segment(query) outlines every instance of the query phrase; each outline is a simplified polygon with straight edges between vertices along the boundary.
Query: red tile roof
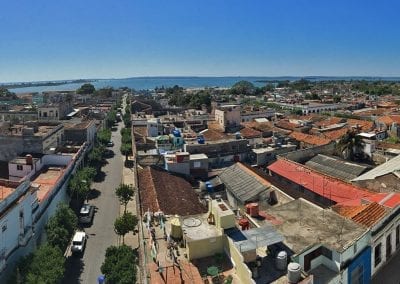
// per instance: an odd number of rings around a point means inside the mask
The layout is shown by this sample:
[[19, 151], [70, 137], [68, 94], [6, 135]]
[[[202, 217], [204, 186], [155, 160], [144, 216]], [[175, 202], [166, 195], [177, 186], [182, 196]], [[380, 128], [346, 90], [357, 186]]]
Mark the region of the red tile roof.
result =
[[345, 120], [343, 118], [335, 117], [330, 117], [328, 118], [314, 123], [315, 126], [320, 127], [318, 126], [325, 127], [336, 124], [340, 123]]
[[240, 130], [241, 137], [249, 139], [253, 138], [257, 138], [261, 137], [261, 132], [248, 127], [246, 127]]
[[338, 179], [321, 174], [293, 161], [282, 159], [280, 159], [268, 167], [269, 170], [297, 184], [301, 185], [308, 190], [335, 202], [339, 203], [362, 198], [373, 197], [373, 193], [345, 182]]
[[171, 174], [165, 171], [149, 167], [147, 167], [138, 172], [138, 177], [140, 200], [143, 213], [150, 209], [153, 212], [161, 211], [168, 215], [172, 215], [176, 214], [183, 216], [198, 214], [207, 212], [207, 209], [201, 204], [197, 195], [189, 182], [182, 178]]
[[292, 132], [289, 136], [294, 139], [300, 142], [303, 142], [307, 144], [320, 146], [321, 145], [325, 145], [330, 143], [332, 141], [329, 139], [312, 135], [306, 134], [299, 132]]
[[208, 129], [204, 131], [202, 131], [202, 135], [203, 135], [206, 141], [216, 141], [230, 138], [223, 132], [224, 131], [212, 129]]
[[374, 125], [375, 124], [371, 121], [364, 120], [352, 119], [347, 119], [347, 124], [350, 126], [354, 127], [358, 125], [361, 129], [363, 131], [369, 131], [373, 129]]
[[286, 120], [279, 120], [275, 125], [276, 127], [288, 130], [295, 130], [295, 129], [300, 127], [300, 125], [292, 123]]
[[348, 128], [342, 128], [340, 129], [329, 131], [324, 132], [320, 135], [328, 139], [333, 140], [338, 140], [344, 136], [349, 130]]
[[398, 124], [400, 124], [400, 115], [389, 115], [387, 116], [383, 116], [378, 118], [378, 121], [385, 124], [385, 125], [390, 126], [394, 122]]
[[350, 206], [339, 205], [335, 205], [331, 208], [341, 215], [350, 219], [358, 223], [367, 227], [371, 227], [380, 220], [386, 214], [387, 210], [385, 207], [375, 202], [366, 205]]

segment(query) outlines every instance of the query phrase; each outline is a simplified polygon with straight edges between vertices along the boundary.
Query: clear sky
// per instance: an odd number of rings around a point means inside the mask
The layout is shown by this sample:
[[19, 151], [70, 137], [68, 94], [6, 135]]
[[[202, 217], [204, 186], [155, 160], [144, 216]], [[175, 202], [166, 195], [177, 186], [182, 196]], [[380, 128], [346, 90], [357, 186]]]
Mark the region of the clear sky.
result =
[[116, 78], [136, 76], [189, 76], [193, 75], [202, 76], [259, 75], [264, 76], [299, 75], [341, 75], [400, 76], [400, 1], [370, 0], [255, 0], [249, 1], [239, 0], [68, 0], [0, 0], [0, 82], [86, 78]]

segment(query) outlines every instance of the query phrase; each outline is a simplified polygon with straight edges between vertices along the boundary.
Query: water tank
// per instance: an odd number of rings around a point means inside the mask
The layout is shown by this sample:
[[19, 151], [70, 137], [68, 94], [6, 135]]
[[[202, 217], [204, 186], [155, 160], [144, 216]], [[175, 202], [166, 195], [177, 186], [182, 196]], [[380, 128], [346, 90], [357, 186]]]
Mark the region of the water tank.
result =
[[174, 129], [172, 132], [172, 134], [176, 137], [181, 137], [181, 133], [178, 129]]
[[171, 225], [171, 231], [170, 236], [175, 239], [181, 239], [183, 234], [182, 233], [182, 228], [180, 220], [178, 217], [174, 217], [171, 221], [170, 223]]
[[301, 277], [301, 268], [300, 264], [292, 262], [291, 264], [290, 262], [287, 268], [287, 274], [288, 282], [291, 283], [297, 283], [300, 281]]
[[205, 140], [204, 137], [200, 136], [197, 138], [197, 142], [200, 144], [205, 144]]
[[286, 251], [281, 251], [277, 254], [276, 259], [276, 268], [279, 270], [286, 270], [287, 266], [287, 255]]
[[249, 229], [250, 223], [249, 225], [249, 220], [245, 218], [241, 218], [239, 221], [239, 225], [241, 226], [242, 230], [246, 230]]
[[214, 190], [213, 186], [210, 182], [206, 182], [205, 184], [206, 186], [207, 192], [212, 193], [214, 192]]
[[258, 203], [250, 203], [246, 205], [246, 213], [253, 217], [258, 217], [259, 215], [259, 207]]

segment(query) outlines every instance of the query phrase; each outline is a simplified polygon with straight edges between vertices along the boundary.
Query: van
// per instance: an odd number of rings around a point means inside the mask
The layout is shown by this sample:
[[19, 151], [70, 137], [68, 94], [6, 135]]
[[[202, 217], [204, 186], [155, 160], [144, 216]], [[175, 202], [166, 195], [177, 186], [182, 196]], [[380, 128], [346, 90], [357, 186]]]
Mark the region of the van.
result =
[[71, 249], [72, 253], [83, 253], [83, 252], [85, 248], [87, 237], [86, 233], [82, 231], [79, 231], [75, 233], [73, 238], [72, 241]]

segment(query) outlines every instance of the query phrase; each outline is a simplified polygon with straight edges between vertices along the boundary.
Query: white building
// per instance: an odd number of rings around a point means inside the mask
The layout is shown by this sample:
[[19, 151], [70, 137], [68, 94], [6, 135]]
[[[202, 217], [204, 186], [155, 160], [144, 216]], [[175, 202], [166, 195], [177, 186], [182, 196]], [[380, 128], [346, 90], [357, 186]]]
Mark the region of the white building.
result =
[[317, 113], [328, 112], [336, 110], [340, 108], [340, 104], [331, 104], [313, 103], [301, 104], [297, 104], [279, 103], [280, 106], [286, 109], [295, 110], [300, 109], [304, 115], [305, 115], [313, 113]]

